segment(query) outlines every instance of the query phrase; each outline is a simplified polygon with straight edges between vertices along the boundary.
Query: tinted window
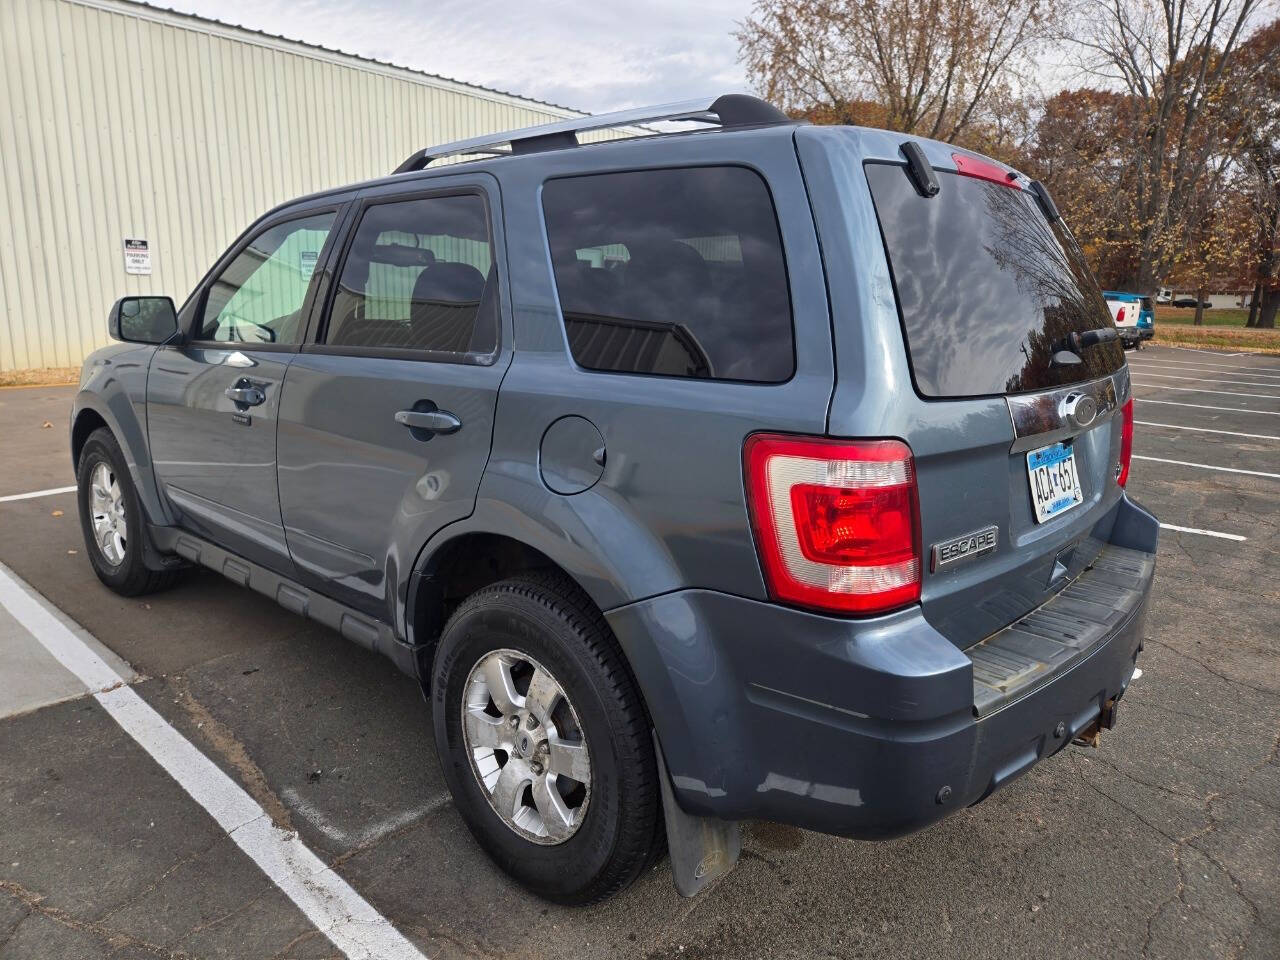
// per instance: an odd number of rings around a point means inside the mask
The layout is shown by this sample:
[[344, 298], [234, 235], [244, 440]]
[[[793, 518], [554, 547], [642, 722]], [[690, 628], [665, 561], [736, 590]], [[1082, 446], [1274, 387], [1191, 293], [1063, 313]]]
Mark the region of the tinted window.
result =
[[931, 199], [919, 196], [902, 166], [868, 163], [866, 170], [892, 271], [916, 386], [926, 396], [947, 397], [1024, 392], [1081, 382], [1116, 371], [1124, 362], [1119, 342], [1105, 343], [1083, 350], [1079, 365], [1050, 367], [1050, 359], [1070, 332], [1112, 327], [1111, 314], [1077, 246], [1061, 222], [1050, 225], [1030, 192], [939, 170], [940, 193]]
[[544, 188], [544, 208], [558, 294], [572, 354], [579, 364], [590, 369], [675, 376], [769, 382], [787, 381], [795, 368], [789, 293], [777, 221], [767, 186], [757, 174], [739, 166], [660, 170], [597, 175], [550, 181]]
[[371, 205], [363, 215], [342, 268], [325, 341], [332, 345], [405, 349], [452, 353], [490, 353], [496, 348], [497, 326], [496, 282], [485, 202], [479, 195], [457, 195]]
[[293, 344], [300, 342], [302, 330], [302, 306], [314, 271], [336, 215], [331, 212], [275, 225], [258, 235], [211, 284], [205, 301], [197, 339], [223, 342]]

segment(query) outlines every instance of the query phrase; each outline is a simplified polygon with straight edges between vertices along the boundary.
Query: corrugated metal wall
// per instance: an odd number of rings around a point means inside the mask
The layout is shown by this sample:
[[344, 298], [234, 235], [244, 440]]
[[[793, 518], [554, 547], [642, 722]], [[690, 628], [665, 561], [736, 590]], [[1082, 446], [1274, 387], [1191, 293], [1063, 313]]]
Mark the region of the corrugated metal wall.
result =
[[[0, 0], [0, 343], [0, 370], [78, 365], [87, 352], [106, 342], [106, 311], [118, 295], [166, 292], [180, 304], [211, 263], [251, 221], [273, 205], [301, 194], [385, 174], [420, 146], [558, 119], [571, 113], [526, 100], [119, 0]], [[154, 271], [149, 277], [125, 274], [123, 239], [147, 239]]]

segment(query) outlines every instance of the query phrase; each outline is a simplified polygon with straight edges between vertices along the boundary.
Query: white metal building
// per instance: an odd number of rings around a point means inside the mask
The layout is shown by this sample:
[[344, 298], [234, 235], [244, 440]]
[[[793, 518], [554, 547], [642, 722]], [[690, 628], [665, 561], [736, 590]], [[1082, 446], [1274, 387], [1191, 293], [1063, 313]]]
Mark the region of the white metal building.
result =
[[582, 114], [567, 109], [246, 29], [123, 0], [0, 0], [0, 340], [0, 370], [78, 365], [87, 352], [106, 342], [106, 314], [113, 299], [126, 294], [169, 293], [179, 304], [213, 261], [252, 220], [276, 204], [302, 194], [389, 173], [415, 148]]

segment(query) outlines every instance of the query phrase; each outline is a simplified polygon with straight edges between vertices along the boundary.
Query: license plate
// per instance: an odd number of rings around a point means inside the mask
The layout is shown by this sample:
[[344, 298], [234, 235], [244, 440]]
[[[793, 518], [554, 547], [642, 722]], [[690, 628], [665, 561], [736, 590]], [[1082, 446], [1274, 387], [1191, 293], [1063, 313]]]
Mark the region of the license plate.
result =
[[1037, 522], [1042, 523], [1074, 507], [1083, 501], [1072, 445], [1068, 442], [1054, 444], [1031, 451], [1027, 455], [1027, 466], [1031, 496]]

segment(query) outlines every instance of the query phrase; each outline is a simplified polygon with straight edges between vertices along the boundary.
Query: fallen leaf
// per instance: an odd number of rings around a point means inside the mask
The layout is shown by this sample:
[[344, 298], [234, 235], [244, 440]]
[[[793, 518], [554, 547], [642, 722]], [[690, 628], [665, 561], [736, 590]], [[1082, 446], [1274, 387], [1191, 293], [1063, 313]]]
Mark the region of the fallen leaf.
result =
[[53, 424], [49, 421], [43, 421], [41, 428], [46, 429], [52, 428]]
[[55, 510], [51, 512], [51, 516], [56, 518], [57, 517], [63, 517], [63, 510]]
[[73, 549], [71, 549], [67, 551], [68, 556], [69, 555], [75, 555], [79, 552], [78, 551]]

